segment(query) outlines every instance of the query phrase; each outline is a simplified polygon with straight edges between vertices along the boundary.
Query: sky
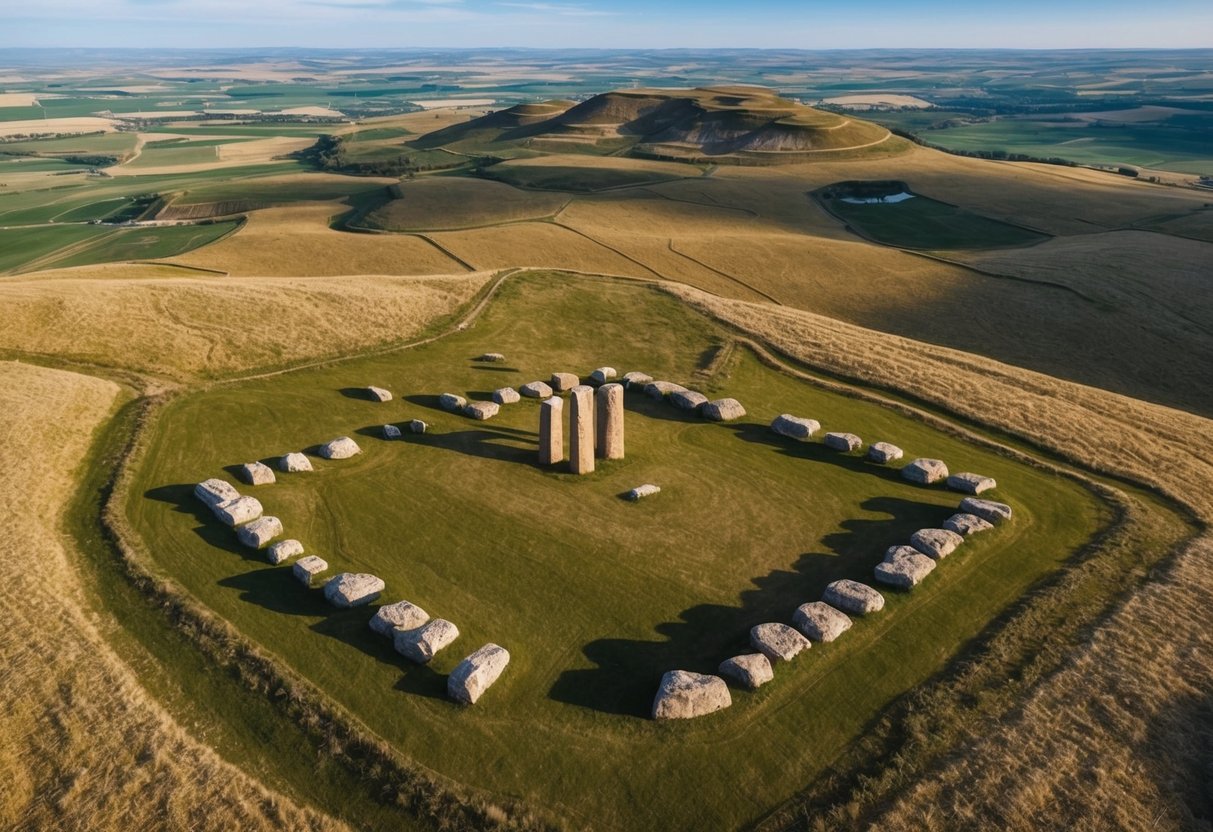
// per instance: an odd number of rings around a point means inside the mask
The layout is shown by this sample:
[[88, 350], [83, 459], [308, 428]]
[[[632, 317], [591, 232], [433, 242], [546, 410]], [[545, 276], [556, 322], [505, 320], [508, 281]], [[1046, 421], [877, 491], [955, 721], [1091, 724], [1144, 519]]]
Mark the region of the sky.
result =
[[0, 47], [140, 47], [177, 48], [290, 46], [350, 48], [419, 47], [761, 48], [1172, 48], [1213, 47], [1213, 0], [1018, 0], [1014, 2], [935, 0], [593, 0], [32, 0], [0, 0]]

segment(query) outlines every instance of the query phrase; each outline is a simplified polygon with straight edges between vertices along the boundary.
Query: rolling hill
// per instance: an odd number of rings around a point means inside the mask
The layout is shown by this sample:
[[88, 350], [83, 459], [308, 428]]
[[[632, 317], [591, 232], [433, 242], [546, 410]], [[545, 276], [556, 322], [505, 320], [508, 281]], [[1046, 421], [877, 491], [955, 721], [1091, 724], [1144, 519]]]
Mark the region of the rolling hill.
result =
[[802, 161], [820, 154], [831, 157], [868, 148], [893, 149], [898, 143], [886, 129], [871, 123], [810, 108], [779, 96], [767, 88], [746, 86], [721, 86], [693, 89], [639, 89], [608, 92], [576, 104], [562, 100], [519, 105], [434, 132], [412, 143], [419, 148], [447, 147], [458, 150], [502, 151], [519, 149], [550, 150], [562, 149], [593, 153], [619, 153], [665, 158], [754, 164]]

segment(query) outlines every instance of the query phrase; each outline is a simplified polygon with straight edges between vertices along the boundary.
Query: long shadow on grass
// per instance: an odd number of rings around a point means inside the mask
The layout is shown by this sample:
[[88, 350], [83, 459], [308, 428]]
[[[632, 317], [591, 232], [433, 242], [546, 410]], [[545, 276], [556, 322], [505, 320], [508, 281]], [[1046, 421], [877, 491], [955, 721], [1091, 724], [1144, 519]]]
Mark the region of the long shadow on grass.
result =
[[[756, 423], [731, 423], [727, 427], [735, 432], [736, 436], [743, 441], [766, 446], [783, 455], [838, 466], [850, 472], [872, 476], [891, 482], [906, 483], [899, 474], [904, 460], [885, 465], [870, 461], [862, 456], [838, 451], [827, 446], [819, 440], [799, 441], [780, 436], [772, 432], [769, 426]], [[933, 486], [917, 486], [921, 488], [939, 491], [947, 490], [941, 484]]]
[[143, 493], [145, 498], [167, 503], [173, 506], [175, 511], [192, 517], [198, 525], [191, 531], [210, 546], [237, 555], [246, 561], [265, 562], [263, 553], [241, 545], [237, 539], [235, 530], [221, 523], [203, 503], [193, 496], [193, 484], [175, 484], [151, 489]]
[[779, 569], [751, 579], [752, 588], [740, 592], [737, 605], [701, 604], [682, 611], [677, 621], [660, 624], [654, 630], [664, 640], [600, 639], [587, 644], [582, 652], [596, 667], [563, 672], [549, 692], [551, 699], [609, 713], [647, 718], [661, 675], [674, 669], [716, 674], [719, 662], [739, 653], [754, 652], [749, 643], [749, 629], [766, 621], [790, 623], [794, 610], [802, 603], [819, 599], [827, 583], [845, 577], [871, 584], [873, 570], [889, 545], [906, 541], [915, 529], [938, 525], [951, 511], [936, 505], [892, 497], [876, 497], [864, 501], [859, 508], [887, 515], [879, 519], [854, 518], [843, 522], [839, 531], [822, 538], [822, 550], [800, 554], [790, 569]]
[[[405, 423], [399, 423], [403, 435], [402, 439], [385, 440], [382, 433], [382, 425], [363, 427], [354, 432], [358, 435], [393, 442], [407, 441], [411, 444], [423, 445], [486, 459], [523, 464], [538, 468], [537, 446], [538, 436], [536, 432], [503, 426], [479, 427], [454, 432], [410, 434]], [[469, 420], [469, 424], [485, 424]]]

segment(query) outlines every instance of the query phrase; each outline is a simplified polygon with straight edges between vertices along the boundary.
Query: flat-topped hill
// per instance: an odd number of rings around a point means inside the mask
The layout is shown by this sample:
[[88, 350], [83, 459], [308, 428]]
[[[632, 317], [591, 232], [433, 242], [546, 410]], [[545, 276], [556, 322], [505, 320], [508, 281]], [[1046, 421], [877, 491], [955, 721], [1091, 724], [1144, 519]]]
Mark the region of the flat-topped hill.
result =
[[870, 148], [892, 149], [891, 135], [884, 127], [846, 116], [820, 111], [781, 97], [764, 87], [725, 86], [691, 89], [635, 89], [603, 93], [580, 103], [557, 101], [520, 105], [431, 133], [412, 144], [423, 148], [448, 147], [494, 151], [529, 148], [537, 150], [572, 149], [594, 153], [629, 151], [636, 155], [688, 160], [706, 160], [740, 163], [771, 163], [807, 160], [818, 156], [833, 157]]

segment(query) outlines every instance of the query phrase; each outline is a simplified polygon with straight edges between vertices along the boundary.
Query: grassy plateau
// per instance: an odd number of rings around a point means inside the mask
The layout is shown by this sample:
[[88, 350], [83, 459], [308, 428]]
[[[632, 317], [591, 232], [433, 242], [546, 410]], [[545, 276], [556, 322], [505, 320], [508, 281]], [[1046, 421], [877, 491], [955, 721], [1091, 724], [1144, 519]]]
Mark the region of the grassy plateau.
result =
[[[734, 827], [760, 817], [830, 765], [890, 700], [936, 673], [1029, 587], [1063, 565], [1109, 519], [1105, 507], [1074, 481], [1008, 460], [873, 404], [833, 394], [767, 368], [706, 319], [649, 287], [540, 274], [509, 280], [472, 328], [413, 349], [205, 389], [173, 401], [161, 417], [127, 511], [161, 569], [240, 630], [312, 681], [410, 759], [456, 780], [543, 809], [577, 828]], [[886, 547], [947, 518], [960, 498], [951, 491], [907, 485], [891, 470], [811, 444], [779, 440], [766, 424], [784, 411], [817, 417], [825, 427], [898, 443], [912, 456], [938, 456], [953, 468], [995, 475], [1015, 522], [969, 542], [913, 593], [887, 592], [888, 606], [832, 645], [817, 645], [756, 693], [735, 691], [732, 709], [691, 723], [659, 724], [645, 718], [660, 675], [674, 667], [712, 673], [720, 661], [747, 649], [748, 627], [767, 620], [783, 621], [837, 577], [867, 580]], [[388, 582], [383, 602], [405, 598], [458, 625], [463, 635], [429, 666], [411, 666], [366, 627], [374, 607], [339, 611], [237, 542], [190, 495], [193, 483], [245, 461], [303, 449], [341, 434], [354, 435], [364, 453], [252, 491], [303, 545], [339, 571], [370, 571]], [[628, 457], [583, 478], [534, 464], [538, 406], [526, 399], [486, 424], [436, 410], [437, 394], [450, 391], [477, 397], [562, 370], [586, 372], [602, 363], [646, 371], [744, 401], [750, 415], [734, 425], [710, 424], [631, 392], [627, 404]], [[464, 655], [489, 640], [505, 645], [513, 659], [501, 681], [472, 709], [456, 707], [444, 698], [445, 676]], [[379, 439], [379, 426], [412, 418], [430, 421], [431, 432], [392, 443]], [[662, 494], [636, 505], [617, 495], [646, 480], [662, 485]], [[387, 385], [398, 398], [382, 406], [358, 397], [350, 388]], [[468, 359], [490, 348], [507, 353], [505, 365], [479, 366]]]

